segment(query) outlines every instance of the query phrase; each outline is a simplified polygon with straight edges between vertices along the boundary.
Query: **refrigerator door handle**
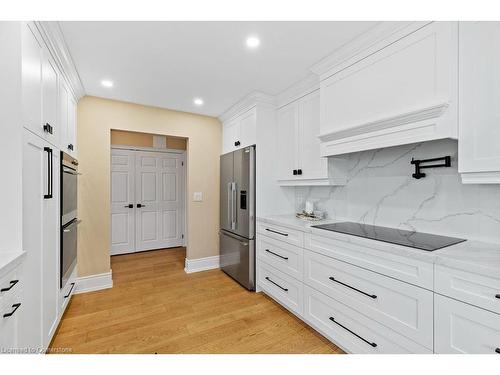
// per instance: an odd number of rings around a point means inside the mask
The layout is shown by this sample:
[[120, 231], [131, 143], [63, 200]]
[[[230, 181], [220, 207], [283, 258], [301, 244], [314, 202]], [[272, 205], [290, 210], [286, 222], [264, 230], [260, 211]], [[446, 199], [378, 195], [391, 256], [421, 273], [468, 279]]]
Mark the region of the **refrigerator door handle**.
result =
[[232, 185], [232, 210], [233, 208], [232, 215], [232, 229], [234, 230], [236, 229], [237, 221], [237, 186], [236, 182], [233, 182]]
[[227, 218], [231, 228], [231, 230], [233, 225], [232, 222], [232, 198], [232, 182], [229, 182], [227, 186]]

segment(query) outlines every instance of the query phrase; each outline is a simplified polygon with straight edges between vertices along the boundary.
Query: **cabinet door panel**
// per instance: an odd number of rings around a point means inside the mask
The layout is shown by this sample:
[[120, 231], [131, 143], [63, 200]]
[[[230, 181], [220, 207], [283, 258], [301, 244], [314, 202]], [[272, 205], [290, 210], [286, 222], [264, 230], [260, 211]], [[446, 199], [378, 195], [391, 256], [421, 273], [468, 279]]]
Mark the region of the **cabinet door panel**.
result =
[[298, 166], [302, 171], [302, 179], [310, 179], [327, 178], [327, 159], [322, 157], [320, 153], [320, 141], [318, 137], [320, 129], [320, 99], [319, 90], [304, 97], [300, 102], [300, 117], [298, 135], [298, 147], [299, 153], [298, 162]]
[[60, 143], [60, 149], [65, 152], [67, 152], [67, 145], [71, 142], [68, 142], [68, 91], [62, 79], [59, 82], [59, 106], [58, 110], [59, 114]]
[[236, 148], [240, 148], [256, 144], [255, 143], [256, 133], [256, 110], [255, 108], [245, 113], [239, 117], [239, 137], [240, 145]]
[[77, 153], [77, 130], [76, 107], [76, 103], [71, 93], [68, 93], [68, 116], [67, 139], [68, 143], [67, 148], [68, 152], [73, 156], [76, 157]]
[[278, 166], [279, 170], [278, 177], [279, 180], [287, 180], [294, 179], [298, 176], [293, 175], [293, 170], [298, 169], [297, 150], [298, 127], [299, 115], [299, 107], [298, 102], [293, 102], [283, 107], [278, 110], [277, 128], [277, 150]]
[[500, 171], [500, 149], [498, 145], [500, 141], [500, 108], [498, 104], [500, 97], [500, 71], [498, 67], [500, 63], [500, 50], [498, 46], [500, 42], [500, 22], [460, 22], [459, 27], [459, 99], [460, 103], [459, 112], [459, 172], [477, 172]]
[[59, 145], [60, 137], [58, 114], [58, 80], [57, 71], [54, 64], [48, 56], [48, 52], [44, 50], [43, 52], [42, 69], [42, 126], [50, 126], [51, 130], [49, 131], [45, 131], [45, 138], [54, 145]]
[[24, 127], [41, 136], [43, 135], [43, 129], [41, 121], [41, 88], [42, 47], [32, 31], [29, 24], [23, 24], [22, 29], [22, 85], [23, 107], [23, 125]]
[[239, 137], [239, 124], [237, 120], [233, 120], [224, 124], [223, 131], [223, 153], [233, 152], [237, 147], [235, 144]]

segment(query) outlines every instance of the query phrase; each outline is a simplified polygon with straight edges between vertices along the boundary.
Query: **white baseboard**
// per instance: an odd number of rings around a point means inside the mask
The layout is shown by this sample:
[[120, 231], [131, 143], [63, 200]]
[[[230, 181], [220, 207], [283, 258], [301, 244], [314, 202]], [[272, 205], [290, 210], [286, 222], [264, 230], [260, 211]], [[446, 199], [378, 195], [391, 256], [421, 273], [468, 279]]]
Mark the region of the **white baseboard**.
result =
[[186, 257], [185, 262], [185, 273], [192, 273], [219, 268], [220, 262], [219, 256], [213, 256], [209, 257], [189, 260]]
[[77, 294], [83, 293], [105, 289], [111, 288], [113, 287], [112, 272], [111, 269], [109, 272], [105, 273], [87, 276], [81, 277], [76, 278], [76, 289], [74, 293]]

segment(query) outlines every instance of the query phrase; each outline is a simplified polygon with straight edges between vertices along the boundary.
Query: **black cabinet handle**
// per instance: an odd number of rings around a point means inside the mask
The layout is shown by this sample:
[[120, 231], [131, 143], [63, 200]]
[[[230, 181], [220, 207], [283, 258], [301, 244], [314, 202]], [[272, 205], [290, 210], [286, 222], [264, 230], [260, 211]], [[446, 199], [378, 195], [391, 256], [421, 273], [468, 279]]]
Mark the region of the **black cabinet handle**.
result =
[[12, 305], [13, 310], [9, 313], [3, 314], [3, 318], [6, 318], [11, 316], [14, 315], [14, 314], [21, 305], [21, 303], [17, 303]]
[[497, 354], [500, 354], [500, 348], [496, 348], [495, 351]]
[[5, 292], [10, 290], [20, 281], [18, 280], [12, 280], [10, 281], [10, 285], [9, 287], [0, 289], [0, 292]]
[[375, 299], [378, 297], [375, 295], [366, 293], [356, 288], [344, 283], [337, 280], [333, 277], [329, 277], [330, 280], [342, 285], [346, 287], [356, 291], [371, 298]]
[[146, 207], [146, 205], [141, 204], [137, 204], [137, 208]]
[[270, 249], [265, 249], [265, 251], [274, 255], [285, 260], [287, 260], [290, 258], [282, 256], [274, 252], [269, 250]]
[[284, 236], [288, 236], [288, 234], [276, 231], [266, 228], [265, 230], [270, 232]]
[[302, 170], [300, 169], [298, 169], [297, 172], [298, 175], [302, 175]]
[[496, 294], [495, 297], [495, 298], [500, 299], [500, 294]]
[[53, 198], [53, 151], [52, 149], [48, 147], [44, 147], [44, 152], [47, 152], [48, 162], [48, 179], [47, 184], [48, 182], [47, 194], [44, 194], [44, 199], [49, 199]]
[[377, 347], [377, 345], [375, 342], [371, 342], [365, 339], [351, 330], [346, 327], [338, 322], [332, 317], [329, 317], [330, 320], [339, 326], [355, 336], [363, 341], [373, 347]]
[[294, 169], [292, 173], [294, 174], [292, 175], [297, 175], [298, 173], [298, 171]]
[[285, 291], [288, 292], [288, 289], [281, 286], [275, 282], [270, 279], [269, 277], [265, 277], [266, 281], [267, 280], [276, 286]]
[[51, 134], [53, 134], [53, 127], [48, 123], [46, 123], [43, 127], [44, 132]]
[[123, 206], [126, 208], [133, 208], [133, 204], [129, 204], [127, 205]]
[[74, 281], [72, 284], [71, 282], [71, 286], [70, 290], [67, 295], [64, 296], [64, 298], [68, 298], [70, 296], [75, 285]]
[[73, 151], [74, 149], [74, 148], [73, 144], [70, 144], [66, 147], [70, 150]]

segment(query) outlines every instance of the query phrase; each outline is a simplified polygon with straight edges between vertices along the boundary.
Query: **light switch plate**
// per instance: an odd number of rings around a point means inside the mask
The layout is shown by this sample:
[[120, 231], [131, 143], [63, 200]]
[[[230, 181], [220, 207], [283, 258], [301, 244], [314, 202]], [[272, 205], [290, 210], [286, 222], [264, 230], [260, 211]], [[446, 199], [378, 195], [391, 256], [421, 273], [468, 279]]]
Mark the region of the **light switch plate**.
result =
[[193, 195], [193, 201], [198, 202], [204, 201], [203, 200], [203, 196], [202, 192], [194, 192]]

